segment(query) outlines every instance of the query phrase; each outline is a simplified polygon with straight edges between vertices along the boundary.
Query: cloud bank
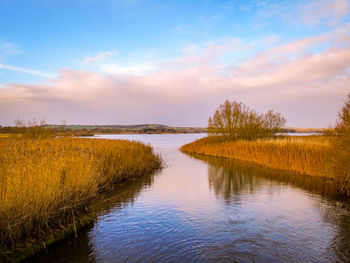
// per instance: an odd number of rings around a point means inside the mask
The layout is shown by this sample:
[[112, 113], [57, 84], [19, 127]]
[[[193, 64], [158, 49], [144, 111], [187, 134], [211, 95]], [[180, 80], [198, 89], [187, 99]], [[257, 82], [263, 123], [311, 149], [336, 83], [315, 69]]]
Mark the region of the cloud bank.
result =
[[[242, 57], [230, 63], [223, 62], [224, 57], [238, 53], [248, 46], [238, 39], [228, 39], [207, 43], [202, 46], [185, 46], [181, 55], [170, 60], [159, 62], [143, 75], [116, 67], [110, 67], [104, 72], [92, 72], [67, 68], [61, 69], [58, 77], [50, 80], [43, 84], [31, 85], [14, 83], [0, 89], [0, 101], [1, 123], [10, 125], [17, 116], [27, 119], [46, 116], [48, 122], [58, 123], [64, 119], [69, 123], [88, 123], [92, 124], [119, 123], [162, 123], [172, 125], [197, 125], [204, 126], [218, 105], [226, 99], [241, 101], [260, 111], [266, 111], [272, 107], [287, 117], [289, 126], [313, 127], [327, 127], [331, 121], [335, 120], [337, 111], [340, 107], [345, 96], [350, 90], [350, 47], [349, 26], [328, 34], [311, 37], [279, 45], [247, 57]], [[101, 64], [102, 71], [107, 65]]]

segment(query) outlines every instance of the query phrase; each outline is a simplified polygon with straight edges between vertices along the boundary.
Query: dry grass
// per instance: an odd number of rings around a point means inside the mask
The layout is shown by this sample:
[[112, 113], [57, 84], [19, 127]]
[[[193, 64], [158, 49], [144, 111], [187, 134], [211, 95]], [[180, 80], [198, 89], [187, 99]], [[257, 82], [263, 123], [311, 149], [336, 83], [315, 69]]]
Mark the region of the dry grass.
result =
[[210, 137], [204, 138], [183, 146], [181, 150], [186, 153], [191, 154], [199, 154], [211, 156], [238, 159], [253, 162], [270, 167], [287, 170], [309, 175], [330, 178], [334, 179], [334, 173], [332, 149], [331, 139], [325, 136], [308, 136], [304, 137], [282, 137], [274, 139], [270, 139], [253, 141], [221, 141], [214, 137]]
[[69, 220], [70, 224], [75, 215], [88, 212], [88, 204], [99, 192], [124, 179], [143, 175], [161, 166], [161, 159], [153, 153], [152, 148], [141, 143], [122, 140], [105, 140], [61, 138], [54, 139], [32, 140], [20, 138], [0, 138], [0, 251], [15, 247], [24, 242], [28, 242], [32, 239], [37, 239], [58, 228], [62, 228]]

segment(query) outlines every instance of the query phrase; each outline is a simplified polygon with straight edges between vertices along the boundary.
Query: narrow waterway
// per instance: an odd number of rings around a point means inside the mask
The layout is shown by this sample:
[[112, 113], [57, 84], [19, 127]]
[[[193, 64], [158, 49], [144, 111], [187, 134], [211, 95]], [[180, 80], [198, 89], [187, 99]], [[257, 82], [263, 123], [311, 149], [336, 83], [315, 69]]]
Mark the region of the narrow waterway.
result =
[[162, 156], [168, 166], [159, 172], [125, 184], [114, 192], [107, 195], [93, 226], [79, 233], [79, 237], [70, 239], [30, 260], [34, 262], [218, 262], [350, 262], [350, 201], [336, 197], [333, 187], [319, 180], [288, 174], [284, 172], [259, 167], [249, 163], [212, 158], [191, 157], [179, 152], [178, 147], [205, 135], [197, 134], [179, 134], [177, 135], [115, 135], [97, 136], [101, 138], [139, 140], [152, 145]]

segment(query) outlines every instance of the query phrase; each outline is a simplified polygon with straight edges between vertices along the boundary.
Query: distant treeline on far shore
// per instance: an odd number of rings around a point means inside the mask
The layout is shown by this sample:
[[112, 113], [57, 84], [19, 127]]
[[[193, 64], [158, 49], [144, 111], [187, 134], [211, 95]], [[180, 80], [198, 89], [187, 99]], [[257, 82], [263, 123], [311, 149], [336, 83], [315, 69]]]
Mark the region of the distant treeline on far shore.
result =
[[[206, 133], [208, 128], [200, 127], [173, 127], [160, 124], [150, 124], [128, 125], [65, 125], [45, 124], [39, 127], [49, 129], [55, 133], [59, 134], [62, 133], [71, 133], [72, 135], [87, 136], [97, 134], [115, 134], [136, 133], [145, 134], [174, 133]], [[0, 133], [24, 133], [26, 129], [34, 125], [23, 125], [19, 126], [17, 125], [15, 126], [10, 126], [0, 127]]]
[[[182, 133], [207, 133], [207, 127], [175, 127], [159, 124], [150, 124], [128, 125], [66, 125], [46, 124], [42, 126], [48, 129], [52, 129], [56, 133], [69, 132], [73, 135], [84, 136], [91, 136], [95, 134], [120, 134], [129, 133], [150, 134], [173, 133], [171, 134]], [[327, 130], [323, 128], [300, 128], [288, 127], [286, 128], [282, 128], [280, 132], [289, 133], [322, 133]], [[0, 133], [23, 133], [23, 131], [29, 125], [25, 126], [18, 127], [20, 126], [0, 126]]]

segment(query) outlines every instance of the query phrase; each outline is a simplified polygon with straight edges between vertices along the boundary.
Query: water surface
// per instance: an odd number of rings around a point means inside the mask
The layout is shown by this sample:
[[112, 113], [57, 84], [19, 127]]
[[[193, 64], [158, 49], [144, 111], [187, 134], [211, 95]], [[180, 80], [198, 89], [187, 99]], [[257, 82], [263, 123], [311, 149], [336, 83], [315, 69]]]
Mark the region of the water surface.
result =
[[144, 177], [121, 186], [114, 192], [107, 195], [93, 226], [80, 233], [78, 239], [72, 238], [53, 248], [48, 253], [35, 257], [33, 262], [268, 262], [345, 262], [350, 260], [350, 202], [337, 197], [334, 187], [319, 180], [290, 174], [257, 166], [250, 163], [215, 158], [187, 156], [178, 150], [179, 146], [204, 136], [203, 134], [176, 134], [174, 135], [104, 135], [97, 138], [124, 139], [139, 140], [153, 145], [166, 161], [167, 167], [158, 173]]

